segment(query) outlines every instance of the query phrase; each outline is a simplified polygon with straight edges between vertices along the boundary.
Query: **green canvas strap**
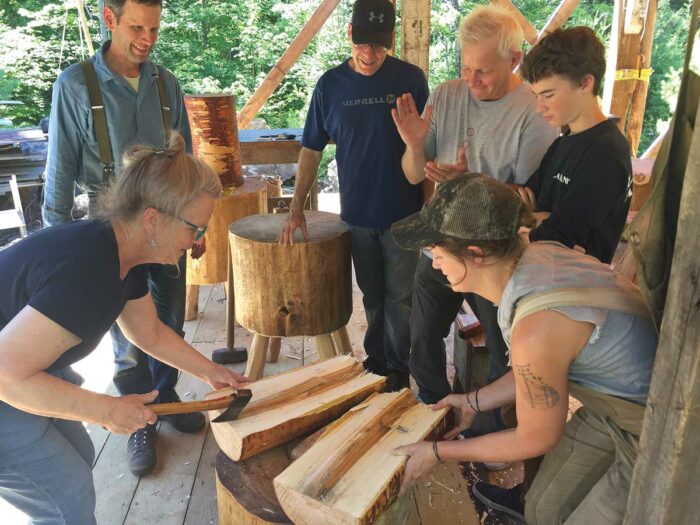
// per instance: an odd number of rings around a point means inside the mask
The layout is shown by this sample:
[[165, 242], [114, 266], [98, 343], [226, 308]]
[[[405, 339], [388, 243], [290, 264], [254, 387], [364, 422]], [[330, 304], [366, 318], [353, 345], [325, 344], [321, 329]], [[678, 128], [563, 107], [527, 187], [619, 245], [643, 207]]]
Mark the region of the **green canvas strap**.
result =
[[88, 59], [81, 62], [80, 64], [83, 70], [86, 81], [93, 117], [95, 132], [102, 169], [102, 175], [103, 183], [107, 183], [114, 173], [114, 162], [110, 140], [107, 125], [106, 113], [97, 78], [92, 61]]
[[165, 142], [167, 146], [169, 140], [170, 120], [170, 108], [168, 104], [167, 94], [163, 80], [161, 76], [158, 73], [155, 77], [160, 100], [163, 124]]
[[639, 293], [619, 288], [561, 288], [554, 290], [548, 290], [527, 296], [518, 302], [511, 327], [513, 329], [519, 320], [538, 311], [561, 307], [588, 307], [606, 309], [643, 317], [651, 320], [651, 315], [648, 306]]

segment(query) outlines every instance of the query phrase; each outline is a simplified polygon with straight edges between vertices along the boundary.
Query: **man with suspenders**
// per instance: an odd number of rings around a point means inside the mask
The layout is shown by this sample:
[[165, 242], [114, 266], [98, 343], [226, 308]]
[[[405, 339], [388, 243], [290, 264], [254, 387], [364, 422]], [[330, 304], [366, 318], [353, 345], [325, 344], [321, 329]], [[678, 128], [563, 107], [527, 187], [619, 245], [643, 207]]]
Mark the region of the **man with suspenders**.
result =
[[[49, 143], [42, 213], [46, 226], [71, 221], [75, 184], [87, 191], [89, 199], [89, 217], [97, 212], [97, 195], [103, 187], [120, 174], [122, 153], [132, 144], [152, 144], [157, 150], [168, 145], [168, 129], [178, 130], [184, 137], [188, 148], [191, 152], [191, 138], [181, 91], [177, 81], [170, 71], [147, 60], [148, 56], [157, 39], [161, 14], [161, 0], [105, 0], [103, 17], [113, 36], [92, 59], [71, 66], [61, 73], [54, 86], [49, 128]], [[121, 395], [160, 391], [156, 402], [180, 401], [174, 389], [177, 379], [177, 370], [152, 358], [130, 343], [115, 324], [111, 331], [115, 356], [114, 384]], [[185, 291], [185, 261], [183, 256], [178, 267], [154, 265], [149, 269], [149, 285], [160, 319], [178, 333], [183, 334]], [[137, 475], [144, 475], [156, 465], [156, 426], [149, 425], [131, 435], [128, 443], [127, 454], [130, 470]], [[204, 416], [198, 413], [165, 417], [181, 432], [196, 432], [204, 426]], [[204, 252], [202, 246], [192, 252], [194, 258]]]

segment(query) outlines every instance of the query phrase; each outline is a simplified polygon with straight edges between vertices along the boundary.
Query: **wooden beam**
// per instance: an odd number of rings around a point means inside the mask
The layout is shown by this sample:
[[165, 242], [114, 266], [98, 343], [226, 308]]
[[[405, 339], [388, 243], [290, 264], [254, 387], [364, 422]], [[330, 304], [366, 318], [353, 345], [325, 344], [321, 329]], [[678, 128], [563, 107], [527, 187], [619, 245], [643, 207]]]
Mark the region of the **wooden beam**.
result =
[[626, 136], [630, 144], [631, 155], [636, 156], [641, 134], [651, 69], [651, 55], [657, 11], [657, 0], [649, 0], [644, 26], [640, 33], [630, 34], [624, 32], [624, 0], [615, 0], [613, 23], [606, 75], [607, 80], [603, 98], [603, 111], [621, 118], [618, 124], [620, 129]]
[[76, 2], [79, 18], [80, 23], [90, 55], [92, 57], [95, 53], [91, 37], [87, 20], [85, 16], [85, 10], [83, 0], [76, 0]]
[[642, 154], [639, 158], [642, 159], [656, 159], [656, 155], [657, 156], [662, 143], [666, 136], [668, 131], [667, 127], [652, 143]]
[[309, 19], [252, 96], [238, 114], [238, 125], [240, 129], [245, 129], [255, 117], [268, 99], [282, 81], [284, 77], [318, 32], [338, 4], [340, 0], [323, 0], [319, 6]]
[[579, 3], [579, 0], [563, 0], [547, 21], [542, 29], [537, 36], [537, 42], [550, 33], [563, 26], [564, 24], [569, 18]]
[[401, 59], [418, 66], [423, 70], [427, 79], [429, 68], [430, 13], [431, 0], [404, 0], [401, 2], [402, 8], [401, 31]]
[[534, 44], [538, 37], [538, 31], [512, 2], [511, 0], [491, 0], [491, 3], [498, 6], [503, 7], [511, 11], [523, 29], [525, 40], [532, 45]]
[[[700, 208], [697, 204], [700, 200], [700, 120], [700, 107], [695, 113], [695, 125], [689, 143], [678, 147], [675, 155], [671, 152], [671, 162], [682, 163], [682, 150], [689, 152], [683, 180], [674, 252], [663, 317], [637, 462], [635, 467], [624, 524], [642, 523], [660, 525], [694, 522], [700, 512], [700, 499], [696, 496], [700, 491], [700, 455], [698, 451], [700, 440], [698, 417], [700, 413], [700, 286]], [[680, 126], [687, 127], [691, 114], [676, 112]], [[669, 174], [680, 171], [669, 168]], [[678, 187], [677, 181], [672, 185]]]

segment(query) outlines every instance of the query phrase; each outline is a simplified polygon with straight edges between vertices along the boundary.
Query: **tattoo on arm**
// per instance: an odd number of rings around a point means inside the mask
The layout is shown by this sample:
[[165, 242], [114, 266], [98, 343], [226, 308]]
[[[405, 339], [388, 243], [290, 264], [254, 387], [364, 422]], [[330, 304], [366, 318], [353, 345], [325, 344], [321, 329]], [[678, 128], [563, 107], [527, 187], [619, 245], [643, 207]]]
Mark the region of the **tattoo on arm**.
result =
[[514, 372], [522, 378], [526, 396], [532, 408], [551, 408], [556, 406], [560, 400], [560, 395], [554, 388], [543, 381], [541, 377], [536, 376], [532, 373], [530, 364], [524, 365], [515, 365]]

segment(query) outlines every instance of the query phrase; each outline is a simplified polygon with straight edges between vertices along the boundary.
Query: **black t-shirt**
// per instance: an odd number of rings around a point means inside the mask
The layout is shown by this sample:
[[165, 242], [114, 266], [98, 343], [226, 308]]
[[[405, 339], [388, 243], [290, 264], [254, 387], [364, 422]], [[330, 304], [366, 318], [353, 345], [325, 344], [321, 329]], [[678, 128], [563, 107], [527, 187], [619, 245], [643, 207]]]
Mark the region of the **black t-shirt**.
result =
[[630, 203], [632, 175], [629, 144], [612, 121], [607, 120], [585, 131], [556, 139], [547, 151], [537, 171], [526, 184], [536, 195], [537, 211], [551, 212], [551, 216], [530, 232], [530, 241], [553, 240], [571, 247], [578, 245], [584, 248], [587, 253], [606, 263], [611, 261], [624, 227]]
[[111, 224], [103, 221], [76, 221], [44, 229], [31, 235], [0, 253], [0, 330], [28, 304], [81, 339], [80, 343], [64, 352], [47, 370], [59, 369], [78, 361], [93, 350], [120, 314], [128, 300], [143, 297], [148, 291], [144, 266], [138, 266], [130, 270], [125, 279], [121, 281], [117, 242]]

